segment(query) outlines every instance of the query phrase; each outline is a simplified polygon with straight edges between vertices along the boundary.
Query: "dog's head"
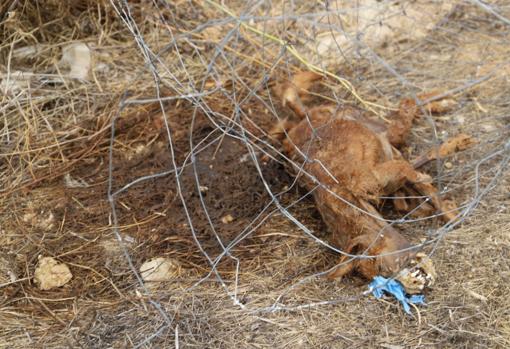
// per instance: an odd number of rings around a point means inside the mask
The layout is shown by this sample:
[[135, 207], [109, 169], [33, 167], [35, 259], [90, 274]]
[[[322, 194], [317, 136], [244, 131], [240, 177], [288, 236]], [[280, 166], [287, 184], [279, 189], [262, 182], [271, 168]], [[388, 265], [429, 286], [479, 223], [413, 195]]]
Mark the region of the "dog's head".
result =
[[391, 231], [379, 234], [375, 240], [366, 236], [358, 237], [351, 246], [350, 253], [359, 254], [364, 254], [371, 257], [362, 257], [354, 262], [354, 269], [361, 273], [367, 280], [379, 275], [386, 277], [394, 277], [401, 282], [408, 294], [413, 294], [420, 293], [427, 287], [431, 287], [437, 276], [434, 266], [430, 258], [423, 253], [413, 251], [408, 241], [401, 235], [397, 231]]
[[394, 230], [390, 229], [389, 231], [380, 233], [376, 236], [362, 236], [356, 239], [357, 242], [352, 251], [357, 254], [365, 254], [371, 258], [361, 258], [358, 262], [356, 268], [362, 275], [369, 279], [377, 275], [390, 277], [396, 274], [405, 267], [414, 256], [414, 252], [410, 249], [410, 244], [404, 237]]

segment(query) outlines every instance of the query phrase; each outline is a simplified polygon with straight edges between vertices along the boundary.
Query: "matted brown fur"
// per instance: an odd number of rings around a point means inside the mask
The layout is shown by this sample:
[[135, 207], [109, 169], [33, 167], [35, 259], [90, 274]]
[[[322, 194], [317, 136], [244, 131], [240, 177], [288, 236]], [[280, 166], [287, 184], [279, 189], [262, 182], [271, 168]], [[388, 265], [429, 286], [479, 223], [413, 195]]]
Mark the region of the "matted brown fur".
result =
[[[398, 148], [405, 143], [414, 119], [421, 112], [413, 99], [404, 99], [388, 125], [370, 117], [360, 109], [333, 105], [321, 106], [308, 109], [301, 103], [298, 90], [302, 91], [318, 78], [316, 73], [304, 72], [296, 75], [291, 83], [285, 83], [274, 88], [284, 104], [294, 111], [302, 120], [294, 124], [290, 121], [284, 126], [289, 127], [288, 137], [282, 142], [286, 153], [299, 163], [304, 162], [303, 170], [307, 174], [299, 173], [300, 183], [312, 192], [316, 205], [330, 231], [332, 243], [348, 254], [362, 253], [374, 257], [348, 261], [349, 255], [343, 255], [340, 259], [340, 265], [329, 277], [340, 277], [356, 269], [369, 280], [377, 275], [391, 276], [398, 272], [416, 252], [410, 249], [411, 245], [393, 226], [387, 224], [377, 209], [381, 197], [391, 195], [406, 185], [414, 185], [415, 189], [430, 197], [433, 203], [447, 221], [455, 218], [455, 208], [447, 210], [437, 195], [437, 189], [430, 184], [431, 179], [428, 175], [418, 172], [411, 163], [404, 159]], [[427, 106], [432, 112], [446, 111], [445, 103], [440, 104], [436, 102]], [[435, 95], [434, 94], [421, 95], [422, 101]]]

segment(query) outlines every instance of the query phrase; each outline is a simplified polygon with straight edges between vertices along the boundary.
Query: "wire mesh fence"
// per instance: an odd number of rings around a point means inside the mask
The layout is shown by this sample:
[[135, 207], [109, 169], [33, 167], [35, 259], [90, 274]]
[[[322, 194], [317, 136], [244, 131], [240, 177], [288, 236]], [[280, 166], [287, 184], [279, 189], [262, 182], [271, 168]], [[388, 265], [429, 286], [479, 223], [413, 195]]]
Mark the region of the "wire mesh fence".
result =
[[[395, 197], [382, 197], [377, 218], [400, 231], [413, 242], [412, 248], [424, 251], [433, 259], [447, 234], [480, 218], [477, 214], [508, 215], [507, 176], [510, 147], [508, 136], [509, 22], [510, 8], [505, 2], [457, 1], [339, 1], [317, 2], [220, 1], [112, 1], [108, 3], [49, 3], [46, 10], [30, 2], [11, 1], [3, 10], [2, 115], [2, 192], [6, 230], [18, 231], [19, 221], [8, 215], [19, 212], [22, 223], [34, 230], [27, 244], [16, 240], [7, 244], [12, 251], [30, 256], [24, 265], [36, 265], [36, 255], [51, 255], [71, 266], [74, 276], [71, 288], [53, 293], [62, 296], [81, 293], [79, 310], [103, 299], [111, 306], [118, 297], [124, 308], [96, 315], [83, 334], [80, 329], [69, 337], [82, 345], [99, 346], [115, 343], [138, 347], [203, 344], [215, 337], [216, 343], [245, 343], [243, 337], [218, 340], [213, 331], [241, 314], [266, 322], [271, 313], [329, 312], [328, 306], [354, 304], [350, 314], [362, 312], [359, 306], [369, 294], [365, 285], [352, 285], [352, 280], [326, 281], [324, 276], [336, 268], [338, 255], [347, 254], [350, 261], [374, 256], [356, 256], [333, 244], [312, 199], [315, 190], [330, 190], [306, 170], [306, 164], [318, 160], [305, 154], [300, 160], [289, 156], [270, 130], [293, 117], [275, 93], [275, 86], [302, 71], [313, 71], [324, 77], [307, 95], [307, 106], [329, 105], [339, 110], [354, 107], [386, 123], [402, 98], [410, 98], [422, 107], [402, 154], [411, 160], [461, 132], [471, 135], [477, 144], [446, 159], [434, 161], [426, 167], [441, 196], [457, 202], [456, 220], [441, 224], [437, 213], [415, 214], [431, 200], [422, 194], [406, 198], [418, 202], [415, 209], [402, 214], [389, 207]], [[44, 295], [31, 287], [32, 272], [19, 267], [15, 277], [2, 283], [10, 298], [22, 290], [22, 303], [40, 308], [70, 328], [73, 320], [48, 307]], [[89, 77], [78, 80], [65, 75], [54, 59], [62, 47], [74, 41], [86, 42], [93, 54]], [[418, 95], [433, 91], [456, 102], [445, 114], [432, 115]], [[141, 265], [156, 258], [171, 276], [162, 276], [165, 282], [152, 281]], [[312, 190], [304, 189], [295, 173], [315, 180]], [[49, 215], [57, 218], [48, 229], [33, 219]], [[337, 200], [352, 206], [363, 215], [373, 214], [337, 195]], [[21, 53], [29, 47], [36, 51], [28, 59]], [[494, 333], [495, 343], [506, 343], [500, 333]], [[228, 297], [228, 306], [214, 299]], [[19, 326], [8, 333], [18, 335]]]

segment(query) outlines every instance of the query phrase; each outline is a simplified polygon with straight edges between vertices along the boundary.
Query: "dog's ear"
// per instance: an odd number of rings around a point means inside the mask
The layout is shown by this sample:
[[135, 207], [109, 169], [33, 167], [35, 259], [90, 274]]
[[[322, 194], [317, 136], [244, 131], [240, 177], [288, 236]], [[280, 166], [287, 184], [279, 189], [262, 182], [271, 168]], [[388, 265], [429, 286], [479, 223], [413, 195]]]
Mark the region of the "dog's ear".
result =
[[[351, 248], [352, 248], [350, 253], [360, 255], [360, 256], [354, 263], [353, 269], [359, 273], [365, 278], [369, 280], [380, 274], [383, 268], [381, 268], [381, 259], [378, 255], [383, 251], [381, 251], [383, 244], [383, 238], [378, 238], [378, 240], [374, 241], [367, 235], [362, 235], [354, 239]], [[371, 256], [366, 258], [362, 255]]]
[[364, 235], [357, 236], [356, 238], [352, 239], [348, 246], [346, 250], [347, 253], [352, 254], [362, 254], [366, 250], [369, 245], [369, 242], [367, 241], [367, 237], [364, 233]]
[[[357, 257], [353, 257], [346, 255], [342, 255], [338, 262], [338, 267], [329, 273], [327, 277], [330, 279], [339, 279], [353, 271], [359, 267], [360, 263], [374, 261], [369, 259], [361, 260]], [[350, 255], [355, 255], [361, 252], [364, 252], [367, 246], [365, 243], [365, 238], [363, 235], [351, 240], [344, 252]]]

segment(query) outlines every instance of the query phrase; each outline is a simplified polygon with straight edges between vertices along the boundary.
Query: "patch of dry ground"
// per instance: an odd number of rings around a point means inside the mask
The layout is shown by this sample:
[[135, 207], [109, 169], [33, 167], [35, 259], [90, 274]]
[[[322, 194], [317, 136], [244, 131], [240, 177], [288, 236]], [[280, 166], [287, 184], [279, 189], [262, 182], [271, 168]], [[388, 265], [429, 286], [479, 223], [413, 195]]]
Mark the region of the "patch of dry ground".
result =
[[[478, 6], [457, 3], [444, 15], [431, 17], [438, 25], [399, 37], [385, 36], [385, 44], [369, 52], [347, 53], [327, 70], [350, 81], [360, 99], [333, 77], [317, 88], [312, 104], [330, 100], [371, 108], [382, 115], [405, 95], [424, 90], [461, 88], [452, 92], [459, 105], [450, 113], [435, 118], [436, 135], [440, 140], [463, 131], [476, 136], [479, 145], [439, 164], [429, 164], [428, 169], [458, 203], [474, 207], [460, 225], [438, 237], [439, 222], [431, 220], [403, 224], [399, 227], [415, 243], [428, 238], [440, 281], [427, 294], [427, 304], [406, 315], [394, 300], [363, 295], [367, 282], [356, 275], [337, 282], [309, 277], [334, 265], [337, 256], [305, 235], [274, 203], [275, 199], [320, 239], [328, 237], [312, 202], [285, 172], [288, 163], [271, 148], [266, 133], [284, 112], [273, 104], [266, 82], [305, 68], [298, 58], [307, 57], [314, 38], [322, 38], [329, 22], [324, 13], [333, 15], [336, 10], [298, 1], [290, 12], [288, 6], [247, 6], [239, 1], [221, 9], [216, 1], [130, 2], [130, 13], [124, 12], [120, 3], [83, 1], [12, 1], [0, 6], [0, 69], [3, 93], [0, 106], [0, 319], [0, 348], [125, 347], [200, 347], [365, 348], [510, 347], [510, 183], [507, 169], [509, 125], [509, 27]], [[73, 278], [62, 287], [41, 291], [33, 279], [39, 256], [52, 257], [69, 267]], [[148, 284], [142, 288], [125, 256], [137, 271], [144, 262], [160, 257], [178, 261], [180, 269], [172, 281]], [[62, 51], [77, 41], [87, 43], [91, 55], [90, 70], [83, 80], [72, 77], [61, 62]], [[156, 97], [155, 82], [131, 31], [134, 25], [152, 51], [163, 102], [133, 103], [118, 111], [121, 101]], [[139, 177], [172, 170], [174, 159], [180, 173], [181, 198], [173, 172], [135, 183], [115, 197], [119, 236], [114, 235], [112, 210], [108, 198], [110, 149], [114, 192]], [[412, 158], [435, 143], [434, 132], [427, 116], [418, 120], [405, 155]], [[213, 274], [202, 252], [216, 258], [229, 243], [233, 248], [217, 265], [223, 284]], [[228, 11], [260, 16], [240, 27], [228, 16]], [[174, 98], [192, 93], [201, 83], [208, 92], [199, 100]], [[303, 56], [281, 49], [287, 39]], [[282, 12], [299, 14], [298, 21], [279, 17]], [[116, 116], [114, 139], [110, 148], [111, 123]], [[263, 29], [275, 34], [281, 42], [257, 31]], [[164, 120], [171, 126], [171, 149]], [[387, 66], [396, 67], [400, 75], [390, 73]], [[279, 311], [267, 311], [278, 300]], [[510, 14], [501, 1], [501, 14]], [[193, 239], [200, 241], [202, 253]]]

